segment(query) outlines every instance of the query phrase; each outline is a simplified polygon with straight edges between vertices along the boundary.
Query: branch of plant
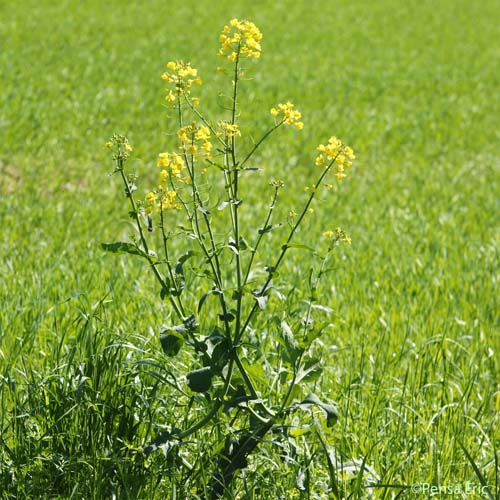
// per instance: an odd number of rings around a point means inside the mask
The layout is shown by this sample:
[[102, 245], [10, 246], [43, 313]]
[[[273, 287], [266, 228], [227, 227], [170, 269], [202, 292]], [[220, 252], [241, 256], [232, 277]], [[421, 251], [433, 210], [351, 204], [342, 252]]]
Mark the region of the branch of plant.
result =
[[[160, 274], [152, 258], [149, 253], [149, 248], [143, 230], [134, 196], [124, 171], [123, 159], [119, 158], [117, 160], [117, 169], [120, 173], [123, 182], [125, 186], [126, 194], [130, 201], [136, 225], [138, 229], [143, 250], [156, 278], [159, 282], [163, 290], [166, 288], [166, 284], [163, 278]], [[184, 319], [182, 312], [171, 296], [169, 296], [169, 300], [179, 318]]]
[[261, 241], [265, 233], [265, 230], [269, 225], [275, 205], [277, 199], [279, 188], [277, 185], [274, 193], [265, 222], [262, 228], [263, 230], [259, 232], [259, 235], [255, 244], [251, 251], [251, 256], [247, 268], [243, 282], [243, 286], [246, 284], [252, 267], [254, 259]]
[[164, 222], [164, 216], [163, 211], [160, 211], [160, 226], [162, 234], [165, 258], [169, 275], [172, 285], [175, 289], [176, 293], [176, 298], [183, 317], [185, 317], [185, 312], [182, 301], [181, 294], [176, 281], [171, 265], [169, 257], [168, 246], [168, 237], [165, 231]]
[[[290, 244], [295, 234], [310, 206], [315, 196], [317, 190], [321, 185], [324, 178], [330, 170], [334, 163], [339, 153], [327, 164], [327, 165], [315, 184], [316, 188], [312, 190], [310, 195], [299, 217], [291, 230], [287, 240], [283, 246], [282, 244], [282, 249], [273, 267], [270, 269], [269, 274], [258, 295], [262, 296], [266, 293], [271, 282], [274, 274], [278, 269], [286, 254]], [[259, 307], [257, 302], [255, 302], [240, 332], [240, 336], [234, 341], [239, 341], [239, 340], [245, 331], [254, 315]]]
[[251, 150], [239, 164], [239, 165], [240, 170], [243, 166], [251, 157], [264, 141], [276, 130], [283, 125], [283, 124], [285, 120], [283, 119], [263, 134], [263, 136], [256, 142]]

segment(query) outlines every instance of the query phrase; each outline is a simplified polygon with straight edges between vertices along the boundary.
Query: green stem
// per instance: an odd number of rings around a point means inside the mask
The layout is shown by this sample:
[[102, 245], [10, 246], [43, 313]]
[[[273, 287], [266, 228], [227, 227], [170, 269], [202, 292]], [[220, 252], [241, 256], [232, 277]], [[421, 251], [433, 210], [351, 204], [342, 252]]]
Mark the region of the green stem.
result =
[[268, 226], [270, 222], [272, 214], [278, 195], [279, 187], [275, 187], [275, 191], [263, 228], [259, 235], [256, 243], [251, 252], [252, 252], [250, 260], [248, 264], [247, 269], [243, 282], [244, 286], [246, 284], [251, 270], [254, 259], [261, 241], [265, 233], [265, 230]]
[[165, 257], [169, 275], [172, 284], [176, 291], [178, 304], [184, 318], [185, 312], [182, 302], [180, 291], [177, 284], [170, 262], [169, 257], [168, 246], [167, 244], [168, 238], [165, 231], [164, 222], [164, 217], [163, 210], [160, 210], [160, 226], [162, 234], [164, 250]]
[[[324, 178], [334, 164], [339, 152], [325, 168], [315, 184], [316, 188], [311, 193], [298, 219], [292, 228], [286, 242], [282, 247], [282, 249], [273, 267], [270, 271], [268, 276], [259, 293], [261, 296], [265, 294], [273, 277], [273, 273], [277, 271], [286, 254], [290, 244], [295, 234], [310, 206], [315, 196], [317, 190], [321, 184]], [[255, 302], [240, 333], [242, 335], [248, 326], [253, 316], [256, 312], [258, 308], [258, 303]]]
[[[224, 295], [221, 269], [214, 237], [210, 221], [199, 192], [195, 180], [194, 157], [193, 155], [190, 162], [187, 153], [183, 151], [184, 160], [189, 174], [192, 187], [192, 196], [194, 204], [193, 211], [193, 215], [197, 236], [197, 240], [212, 270], [215, 284], [221, 293], [218, 294], [223, 313], [226, 335], [231, 338], [231, 331], [228, 319], [228, 311]], [[199, 222], [197, 206], [201, 208], [205, 225], [208, 231], [211, 249], [211, 255], [203, 241], [202, 233]], [[178, 103], [177, 101], [179, 127], [182, 128], [183, 126], [182, 114], [180, 96], [178, 96]]]
[[244, 164], [248, 161], [255, 152], [265, 140], [268, 137], [284, 123], [284, 119], [281, 121], [266, 132], [253, 147], [250, 151], [245, 157], [243, 161], [239, 164], [239, 168], [241, 169]]
[[[156, 277], [163, 289], [167, 288], [164, 280], [158, 270], [154, 262], [149, 254], [149, 250], [145, 236], [143, 231], [138, 212], [136, 203], [129, 183], [124, 172], [123, 159], [119, 158], [117, 161], [117, 166], [123, 182], [125, 186], [126, 194], [130, 201], [135, 220], [140, 236], [142, 246], [147, 259]], [[179, 318], [184, 319], [182, 312], [172, 297], [169, 296], [169, 300]]]

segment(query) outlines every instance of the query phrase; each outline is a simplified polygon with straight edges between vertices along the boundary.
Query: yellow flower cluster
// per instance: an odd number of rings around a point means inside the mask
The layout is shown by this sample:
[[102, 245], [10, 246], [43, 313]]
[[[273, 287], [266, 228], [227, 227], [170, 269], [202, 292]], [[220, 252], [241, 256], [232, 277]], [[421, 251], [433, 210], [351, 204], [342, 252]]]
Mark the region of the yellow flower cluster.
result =
[[294, 104], [288, 101], [287, 103], [283, 104], [279, 103], [277, 108], [272, 108], [270, 111], [272, 115], [276, 117], [282, 114], [282, 121], [286, 124], [293, 125], [300, 130], [302, 129], [304, 124], [300, 119], [302, 115], [298, 110], [294, 109]]
[[157, 161], [157, 166], [163, 168], [160, 173], [160, 177], [159, 184], [161, 185], [166, 184], [169, 177], [169, 172], [165, 169], [169, 169], [172, 176], [176, 177], [177, 179], [181, 180], [181, 172], [184, 167], [184, 162], [182, 156], [176, 153], [169, 153], [165, 152], [159, 154]]
[[185, 152], [194, 156], [199, 154], [200, 150], [205, 157], [210, 157], [211, 151], [213, 146], [210, 140], [211, 131], [206, 125], [197, 126], [194, 122], [181, 128], [176, 132], [181, 143], [180, 149]]
[[123, 146], [124, 150], [128, 152], [132, 152], [133, 150], [132, 146], [131, 146], [126, 137], [120, 136], [115, 135], [108, 141], [104, 144], [104, 147], [111, 149], [115, 144], [119, 146]]
[[176, 191], [164, 189], [160, 189], [157, 191], [151, 191], [146, 194], [145, 199], [145, 213], [149, 215], [155, 211], [160, 211], [165, 210], [171, 208], [178, 209], [182, 208], [180, 204], [177, 200], [177, 195]]
[[219, 124], [220, 129], [225, 133], [229, 139], [236, 136], [241, 136], [241, 130], [240, 132], [239, 127], [237, 124], [233, 124], [226, 121], [220, 121]]
[[350, 237], [346, 234], [344, 230], [339, 227], [334, 231], [330, 230], [328, 230], [323, 232], [323, 236], [328, 239], [335, 239], [335, 241], [342, 241], [350, 245], [352, 241]]
[[327, 161], [334, 161], [337, 171], [335, 176], [340, 180], [346, 177], [345, 169], [351, 166], [355, 156], [352, 148], [343, 144], [342, 141], [334, 136], [332, 136], [329, 140], [327, 145], [320, 144], [317, 149], [321, 153], [315, 160], [316, 165], [322, 165]]
[[[181, 61], [171, 61], [167, 63], [167, 69], [171, 72], [164, 72], [162, 75], [162, 79], [174, 86], [174, 90], [170, 89], [166, 89], [167, 93], [166, 100], [170, 102], [174, 102], [178, 96], [185, 95], [189, 95], [191, 87], [195, 84], [201, 85], [202, 82], [196, 69], [191, 67], [190, 63], [184, 63]], [[197, 98], [196, 101], [200, 101]]]
[[114, 153], [113, 158], [115, 160], [125, 161], [129, 156], [133, 149], [131, 145], [126, 137], [122, 135], [114, 134], [103, 146], [109, 149], [114, 149]]
[[229, 24], [224, 27], [219, 39], [221, 46], [218, 52], [218, 55], [227, 57], [232, 63], [241, 55], [251, 58], [259, 58], [261, 53], [261, 47], [260, 40], [264, 37], [255, 24], [249, 21], [240, 21], [237, 19], [232, 19]]

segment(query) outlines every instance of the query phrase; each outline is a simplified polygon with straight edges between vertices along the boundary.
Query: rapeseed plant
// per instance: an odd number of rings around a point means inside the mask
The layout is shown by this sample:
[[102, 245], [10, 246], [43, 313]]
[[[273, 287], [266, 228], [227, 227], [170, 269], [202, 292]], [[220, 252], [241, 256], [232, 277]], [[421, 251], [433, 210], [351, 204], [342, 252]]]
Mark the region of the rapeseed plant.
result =
[[[244, 59], [260, 59], [262, 34], [253, 22], [234, 19], [221, 30], [219, 54], [231, 68], [232, 99], [228, 115], [215, 121], [201, 111], [200, 99], [191, 95], [202, 82], [196, 67], [182, 61], [170, 61], [161, 77], [167, 84], [165, 101], [177, 116], [177, 149], [159, 153], [156, 162], [159, 172], [157, 184], [141, 198], [137, 195], [136, 176], [128, 173], [126, 166], [132, 148], [125, 136], [115, 135], [105, 145], [114, 149], [115, 171], [122, 179], [138, 234], [128, 243], [103, 244], [105, 250], [134, 254], [146, 259], [160, 287], [160, 296], [172, 306], [167, 316], [172, 323], [159, 328], [161, 346], [166, 355], [173, 358], [182, 352], [191, 369], [186, 373], [187, 393], [177, 385], [178, 397], [186, 401], [186, 412], [181, 423], [173, 423], [160, 437], [168, 459], [179, 453], [179, 445], [191, 435], [214, 440], [212, 454], [188, 470], [212, 468], [212, 475], [206, 486], [211, 499], [219, 498], [231, 486], [237, 470], [246, 468], [250, 457], [271, 430], [282, 435], [280, 439], [299, 439], [305, 432], [296, 418], [300, 410], [318, 409], [309, 427], [320, 426], [324, 434], [338, 418], [335, 407], [309, 392], [308, 383], [320, 373], [320, 360], [311, 355], [313, 343], [329, 325], [328, 320], [313, 318], [329, 309], [317, 304], [319, 283], [327, 271], [327, 264], [337, 243], [352, 243], [348, 235], [340, 228], [322, 232], [328, 245], [311, 249], [319, 258], [319, 267], [309, 271], [308, 298], [299, 318], [284, 306], [280, 316], [268, 311], [269, 300], [285, 300], [278, 290], [279, 272], [290, 248], [304, 248], [294, 240], [306, 216], [314, 211], [312, 204], [321, 186], [331, 190], [332, 182], [344, 179], [355, 157], [353, 150], [334, 136], [316, 148], [319, 153], [313, 162], [318, 170], [301, 211], [288, 211], [288, 232], [274, 252], [274, 260], [259, 274], [256, 259], [263, 240], [282, 223], [273, 223], [274, 210], [285, 182], [278, 180], [270, 181], [273, 192], [265, 220], [255, 228], [242, 226], [242, 211], [246, 209], [240, 194], [244, 173], [254, 170], [252, 160], [257, 151], [281, 126], [290, 125], [299, 131], [303, 129], [302, 113], [289, 101], [278, 104], [269, 111], [276, 120], [245, 154], [240, 154], [242, 133], [239, 123], [238, 95]], [[265, 337], [271, 331], [277, 351], [265, 352]], [[219, 173], [224, 183], [204, 178], [208, 171]], [[213, 213], [225, 218], [225, 229], [221, 230]], [[211, 296], [216, 301], [211, 308], [204, 307]], [[179, 458], [178, 468], [187, 467]], [[201, 400], [195, 397], [196, 393], [205, 394]], [[269, 361], [256, 369], [264, 358]], [[154, 236], [159, 228], [159, 239]]]

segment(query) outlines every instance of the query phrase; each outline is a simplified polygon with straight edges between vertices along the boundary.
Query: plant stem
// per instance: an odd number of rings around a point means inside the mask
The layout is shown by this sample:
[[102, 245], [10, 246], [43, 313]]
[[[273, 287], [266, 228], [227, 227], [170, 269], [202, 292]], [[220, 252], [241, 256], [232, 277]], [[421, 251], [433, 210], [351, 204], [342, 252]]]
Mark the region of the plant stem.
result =
[[[156, 277], [163, 289], [167, 288], [164, 280], [158, 270], [149, 253], [149, 249], [147, 243], [142, 227], [134, 197], [129, 183], [124, 172], [123, 159], [119, 158], [117, 161], [117, 166], [125, 187], [126, 194], [130, 201], [135, 220], [139, 233], [144, 252], [149, 263]], [[182, 312], [171, 296], [169, 296], [169, 300], [179, 318], [184, 319]]]
[[254, 259], [261, 241], [265, 233], [265, 229], [268, 227], [277, 198], [279, 189], [279, 187], [275, 187], [275, 190], [267, 216], [264, 224], [262, 230], [259, 235], [255, 245], [252, 251], [251, 257], [249, 262], [247, 268], [243, 282], [244, 286], [246, 284], [251, 270]]
[[[264, 295], [267, 291], [273, 276], [273, 273], [276, 272], [284, 258], [291, 242], [307, 211], [315, 196], [317, 190], [321, 184], [324, 178], [333, 165], [338, 155], [338, 153], [325, 168], [315, 184], [316, 188], [311, 193], [297, 221], [291, 230], [287, 240], [283, 246], [281, 251], [277, 259], [259, 293], [260, 296]], [[241, 336], [248, 326], [253, 316], [256, 312], [258, 308], [257, 300], [254, 304], [240, 333]]]

